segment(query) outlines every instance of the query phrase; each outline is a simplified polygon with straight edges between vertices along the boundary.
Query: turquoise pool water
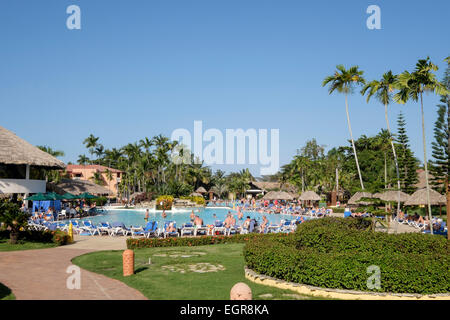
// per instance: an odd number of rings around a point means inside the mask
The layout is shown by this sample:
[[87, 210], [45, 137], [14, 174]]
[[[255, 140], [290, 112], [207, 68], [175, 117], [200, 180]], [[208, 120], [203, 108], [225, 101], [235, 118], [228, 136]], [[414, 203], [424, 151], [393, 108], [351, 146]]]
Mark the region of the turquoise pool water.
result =
[[[122, 222], [127, 226], [144, 226], [146, 223], [144, 219], [145, 217], [145, 210], [126, 210], [120, 209], [118, 210], [106, 210], [106, 212], [95, 216], [84, 218], [80, 220], [90, 220], [92, 223], [97, 224], [101, 222], [110, 222], [108, 223]], [[178, 227], [182, 226], [182, 224], [190, 222], [190, 214], [193, 209], [176, 209], [173, 211], [166, 211], [167, 217], [162, 219], [162, 211], [150, 211], [149, 216], [149, 221], [158, 221], [158, 225], [160, 226], [164, 225], [164, 221], [176, 221]], [[198, 209], [194, 209], [194, 213], [202, 218], [205, 224], [214, 224], [215, 220], [219, 220], [224, 221], [228, 212], [231, 211], [237, 220], [237, 212], [227, 208], [206, 208]], [[265, 214], [270, 223], [280, 224], [281, 220], [292, 219], [292, 215], [280, 214]], [[244, 211], [244, 220], [248, 215], [261, 223], [263, 214], [255, 212], [250, 212]], [[238, 225], [242, 223], [242, 221], [238, 221]]]

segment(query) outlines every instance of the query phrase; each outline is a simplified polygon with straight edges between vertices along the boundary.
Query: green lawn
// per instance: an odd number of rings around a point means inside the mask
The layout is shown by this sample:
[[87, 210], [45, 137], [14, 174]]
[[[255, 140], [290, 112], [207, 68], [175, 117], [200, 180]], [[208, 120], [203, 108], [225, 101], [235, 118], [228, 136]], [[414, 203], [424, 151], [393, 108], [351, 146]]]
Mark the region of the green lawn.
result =
[[15, 297], [11, 290], [7, 287], [0, 283], [0, 300], [15, 300]]
[[32, 242], [21, 240], [19, 240], [17, 244], [13, 244], [15, 245], [9, 243], [9, 239], [0, 239], [0, 251], [8, 251], [23, 250], [38, 249], [42, 249], [55, 247], [58, 246], [54, 243], [46, 243]]
[[[267, 286], [256, 284], [245, 279], [244, 272], [243, 244], [221, 244], [206, 246], [143, 249], [135, 250], [135, 274], [128, 277], [122, 277], [122, 251], [104, 251], [86, 254], [75, 258], [73, 263], [85, 269], [119, 280], [140, 291], [148, 298], [154, 300], [215, 299], [228, 300], [231, 287], [238, 282], [245, 282], [251, 287], [254, 299], [311, 299], [307, 296], [301, 296], [290, 290], [282, 290]], [[206, 272], [202, 273], [191, 271], [195, 270], [199, 271], [202, 267], [206, 269], [211, 268], [222, 269], [215, 272]], [[200, 263], [210, 263], [204, 266]]]

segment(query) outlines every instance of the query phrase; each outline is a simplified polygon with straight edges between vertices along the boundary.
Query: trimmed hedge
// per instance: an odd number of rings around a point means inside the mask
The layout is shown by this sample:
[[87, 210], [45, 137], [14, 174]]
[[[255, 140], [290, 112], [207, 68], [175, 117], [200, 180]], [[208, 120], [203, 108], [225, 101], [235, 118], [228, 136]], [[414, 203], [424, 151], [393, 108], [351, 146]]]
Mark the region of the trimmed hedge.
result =
[[160, 238], [127, 238], [127, 248], [130, 249], [151, 248], [156, 247], [166, 247], [189, 246], [196, 246], [216, 244], [235, 243], [245, 243], [249, 241], [262, 238], [273, 239], [278, 239], [278, 241], [284, 242], [289, 241], [289, 237], [286, 233], [274, 234], [262, 234], [253, 233], [249, 234], [238, 234], [230, 236], [219, 235], [213, 236], [182, 237]]
[[[293, 282], [320, 287], [352, 290], [426, 294], [450, 292], [450, 282], [448, 241], [443, 237], [416, 233], [402, 234], [389, 234], [369, 231], [370, 221], [362, 219], [324, 218], [301, 223], [295, 234], [289, 236], [289, 241], [279, 241], [275, 238], [257, 238], [247, 243], [244, 249], [244, 256], [248, 267], [258, 273]], [[381, 268], [381, 289], [371, 291], [367, 286], [368, 279], [372, 274], [367, 272], [367, 268], [373, 264]]]
[[[68, 234], [64, 232], [59, 230], [53, 231], [45, 230], [47, 231], [25, 230], [19, 232], [19, 240], [23, 240], [32, 242], [47, 243], [54, 243], [59, 246], [64, 245], [70, 243], [70, 238]], [[10, 230], [0, 230], [0, 239], [10, 239]]]

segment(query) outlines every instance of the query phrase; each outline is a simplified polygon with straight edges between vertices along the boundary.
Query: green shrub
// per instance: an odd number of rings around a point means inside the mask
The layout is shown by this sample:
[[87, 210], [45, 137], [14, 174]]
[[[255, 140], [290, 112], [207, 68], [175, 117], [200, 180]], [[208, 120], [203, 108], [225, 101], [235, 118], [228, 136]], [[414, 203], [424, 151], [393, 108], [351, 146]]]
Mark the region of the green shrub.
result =
[[288, 281], [321, 287], [367, 291], [378, 291], [368, 289], [366, 284], [369, 276], [366, 269], [373, 264], [381, 268], [381, 292], [410, 293], [428, 294], [433, 293], [450, 293], [450, 285], [448, 241], [443, 237], [416, 233], [390, 234], [370, 231], [370, 221], [363, 219], [323, 218], [309, 221], [299, 225], [296, 233], [287, 239], [267, 238], [255, 238], [245, 244], [244, 255], [247, 266], [256, 272]]
[[[59, 246], [64, 245], [70, 243], [70, 238], [68, 234], [64, 232], [59, 230], [53, 231], [48, 230], [44, 231], [28, 230], [23, 230], [19, 232], [18, 239], [27, 241], [31, 242], [48, 243], [54, 243]], [[6, 239], [10, 237], [10, 230], [0, 230], [0, 239]]]
[[205, 205], [205, 203], [206, 203], [204, 198], [199, 196], [183, 196], [179, 199], [190, 200], [191, 202], [195, 202], [197, 204], [201, 205]]

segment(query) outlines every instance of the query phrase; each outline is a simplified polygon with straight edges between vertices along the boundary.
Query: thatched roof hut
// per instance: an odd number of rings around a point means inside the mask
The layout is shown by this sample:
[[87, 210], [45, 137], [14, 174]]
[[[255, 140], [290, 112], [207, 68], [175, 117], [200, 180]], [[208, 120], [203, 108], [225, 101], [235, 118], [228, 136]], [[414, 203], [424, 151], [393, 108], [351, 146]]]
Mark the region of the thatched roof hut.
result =
[[12, 132], [0, 126], [0, 163], [6, 164], [39, 166], [49, 168], [61, 169], [67, 167], [64, 163], [47, 153], [32, 145], [19, 137]]
[[357, 192], [349, 199], [348, 204], [351, 205], [365, 205], [369, 204], [368, 202], [360, 201], [363, 198], [373, 198], [373, 196], [371, 193], [367, 192]]
[[69, 193], [77, 195], [87, 192], [96, 195], [111, 195], [112, 193], [110, 190], [102, 186], [98, 185], [93, 182], [85, 180], [81, 180], [63, 179], [60, 183], [56, 184], [50, 183], [49, 182], [47, 188], [60, 194]]
[[321, 199], [321, 198], [318, 194], [313, 191], [305, 191], [300, 195], [299, 199], [303, 201], [320, 201]]
[[[385, 201], [392, 201], [397, 202], [398, 200], [398, 191], [392, 190], [388, 190], [390, 191], [385, 191], [385, 192], [373, 194], [373, 198], [377, 198], [382, 200]], [[400, 192], [400, 202], [406, 202], [410, 197], [411, 196], [401, 191]]]
[[267, 200], [292, 200], [294, 199], [292, 195], [286, 192], [282, 191], [271, 191], [267, 193], [262, 199]]
[[[420, 189], [413, 193], [410, 197], [405, 203], [406, 206], [423, 205], [427, 205], [427, 188], [422, 188], [424, 189]], [[446, 202], [446, 197], [444, 196], [432, 189], [430, 189], [430, 201], [431, 205], [444, 205]]]
[[204, 187], [200, 187], [194, 192], [202, 194], [207, 193], [206, 189]]

